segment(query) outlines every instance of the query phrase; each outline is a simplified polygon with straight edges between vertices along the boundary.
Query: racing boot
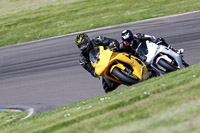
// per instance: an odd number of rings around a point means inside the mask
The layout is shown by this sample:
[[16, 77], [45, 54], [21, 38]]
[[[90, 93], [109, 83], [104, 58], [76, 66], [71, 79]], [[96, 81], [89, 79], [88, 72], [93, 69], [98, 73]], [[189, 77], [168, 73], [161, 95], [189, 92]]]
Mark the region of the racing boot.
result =
[[184, 53], [184, 49], [180, 49], [176, 50], [178, 54], [182, 55]]
[[110, 92], [116, 89], [120, 84], [117, 83], [112, 81], [105, 77], [102, 77], [102, 84], [103, 88], [106, 93]]

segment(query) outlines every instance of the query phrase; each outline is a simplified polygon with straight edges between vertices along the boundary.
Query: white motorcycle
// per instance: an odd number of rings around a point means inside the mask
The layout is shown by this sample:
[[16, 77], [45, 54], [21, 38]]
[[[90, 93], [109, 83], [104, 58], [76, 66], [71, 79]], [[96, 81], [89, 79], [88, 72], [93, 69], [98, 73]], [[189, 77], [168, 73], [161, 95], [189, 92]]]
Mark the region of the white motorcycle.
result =
[[158, 45], [152, 42], [148, 41], [145, 42], [142, 43], [141, 42], [136, 50], [136, 51], [141, 57], [145, 57], [145, 64], [148, 66], [152, 67], [152, 68], [157, 70], [160, 74], [161, 75], [170, 72], [178, 70], [176, 69], [181, 69], [186, 67], [189, 66], [183, 59], [183, 55], [181, 55], [168, 48], [167, 47], [162, 45]]

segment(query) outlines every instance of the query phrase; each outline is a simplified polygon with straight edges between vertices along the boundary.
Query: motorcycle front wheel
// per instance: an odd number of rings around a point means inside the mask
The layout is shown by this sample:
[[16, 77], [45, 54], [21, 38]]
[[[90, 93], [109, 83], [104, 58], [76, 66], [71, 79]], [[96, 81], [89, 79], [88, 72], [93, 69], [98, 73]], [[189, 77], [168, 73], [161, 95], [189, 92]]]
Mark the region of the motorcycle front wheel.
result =
[[175, 71], [179, 68], [177, 68], [165, 60], [164, 59], [160, 59], [158, 62], [158, 64], [167, 70], [167, 72], [170, 72]]
[[134, 84], [139, 83], [139, 81], [126, 74], [118, 68], [116, 67], [115, 67], [112, 72], [112, 74], [118, 78], [119, 80], [128, 85], [130, 85]]

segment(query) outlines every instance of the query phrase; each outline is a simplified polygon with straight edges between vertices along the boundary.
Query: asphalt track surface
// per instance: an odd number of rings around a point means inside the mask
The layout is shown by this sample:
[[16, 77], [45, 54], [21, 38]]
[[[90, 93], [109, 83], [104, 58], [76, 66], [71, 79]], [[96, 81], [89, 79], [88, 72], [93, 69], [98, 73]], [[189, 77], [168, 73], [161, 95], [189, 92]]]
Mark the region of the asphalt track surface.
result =
[[[73, 34], [58, 37], [20, 44], [12, 46], [0, 48], [0, 107], [7, 106], [16, 106], [16, 105], [33, 107], [36, 113], [54, 109], [86, 99], [104, 94], [100, 80], [94, 78], [80, 66], [78, 59], [80, 52], [74, 42], [77, 33]], [[142, 21], [138, 22], [119, 25], [95, 30], [87, 31], [88, 35], [92, 38], [100, 35], [108, 37], [115, 38], [120, 41], [120, 32], [125, 29], [130, 29], [135, 32], [139, 32], [144, 33], [158, 37], [164, 37], [168, 43], [172, 45], [175, 48], [185, 48], [184, 58], [186, 62], [192, 65], [200, 62], [200, 11], [183, 15], [178, 15]]]

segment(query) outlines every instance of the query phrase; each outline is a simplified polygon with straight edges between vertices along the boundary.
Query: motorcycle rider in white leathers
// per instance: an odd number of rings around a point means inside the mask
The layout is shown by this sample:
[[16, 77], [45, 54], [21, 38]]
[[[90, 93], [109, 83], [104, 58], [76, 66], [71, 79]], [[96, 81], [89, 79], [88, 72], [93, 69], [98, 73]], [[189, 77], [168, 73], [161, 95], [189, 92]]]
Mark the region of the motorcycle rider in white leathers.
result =
[[[166, 43], [166, 41], [162, 38], [156, 38], [156, 37], [145, 34], [138, 33], [134, 35], [133, 34], [131, 31], [126, 29], [127, 30], [123, 30], [121, 34], [122, 43], [120, 43], [120, 49], [123, 49], [125, 47], [129, 47], [131, 51], [130, 53], [134, 54], [132, 55], [140, 56], [138, 55], [137, 55], [136, 51], [135, 51], [140, 43], [148, 40], [149, 41], [150, 41], [158, 45], [163, 45], [174, 51], [179, 54], [183, 54], [184, 53], [184, 49], [180, 49], [176, 50], [177, 49], [172, 48], [172, 46]], [[142, 60], [146, 60], [142, 58], [145, 58], [143, 57], [138, 57]]]

